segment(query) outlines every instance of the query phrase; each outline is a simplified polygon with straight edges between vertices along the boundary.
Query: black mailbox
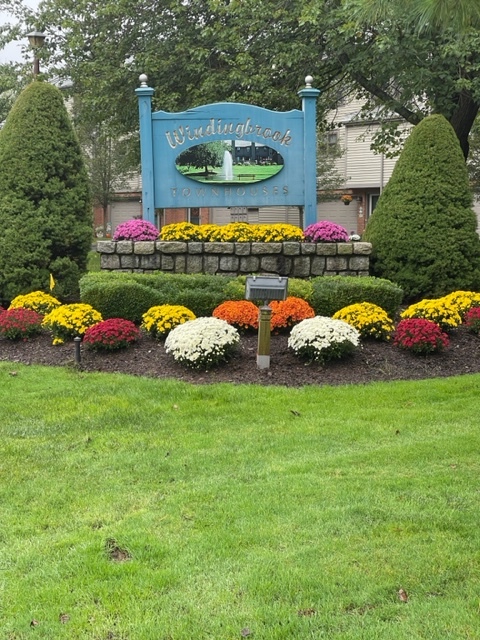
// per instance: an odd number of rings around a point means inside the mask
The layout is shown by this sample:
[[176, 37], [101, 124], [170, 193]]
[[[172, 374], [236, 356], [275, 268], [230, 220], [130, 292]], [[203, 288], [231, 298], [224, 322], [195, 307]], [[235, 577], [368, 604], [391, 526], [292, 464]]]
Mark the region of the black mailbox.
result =
[[245, 296], [247, 300], [261, 300], [265, 301], [280, 300], [285, 300], [287, 295], [288, 279], [287, 277], [264, 275], [253, 275], [246, 278], [246, 292]]

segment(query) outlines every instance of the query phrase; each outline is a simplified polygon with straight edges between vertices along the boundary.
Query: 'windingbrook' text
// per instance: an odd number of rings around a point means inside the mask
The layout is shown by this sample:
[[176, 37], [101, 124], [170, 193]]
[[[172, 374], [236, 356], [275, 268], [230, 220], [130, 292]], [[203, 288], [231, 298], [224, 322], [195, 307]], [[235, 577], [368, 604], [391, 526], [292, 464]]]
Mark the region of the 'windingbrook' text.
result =
[[246, 136], [254, 135], [265, 140], [271, 139], [281, 145], [288, 146], [292, 140], [289, 129], [283, 132], [251, 123], [251, 119], [247, 118], [245, 122], [235, 124], [234, 122], [225, 122], [221, 119], [217, 119], [211, 118], [207, 126], [190, 127], [190, 125], [181, 125], [172, 131], [166, 131], [165, 133], [169, 146], [173, 149], [182, 145], [189, 141], [200, 140], [207, 137], [221, 135], [227, 137], [234, 137], [237, 139], [242, 139]]

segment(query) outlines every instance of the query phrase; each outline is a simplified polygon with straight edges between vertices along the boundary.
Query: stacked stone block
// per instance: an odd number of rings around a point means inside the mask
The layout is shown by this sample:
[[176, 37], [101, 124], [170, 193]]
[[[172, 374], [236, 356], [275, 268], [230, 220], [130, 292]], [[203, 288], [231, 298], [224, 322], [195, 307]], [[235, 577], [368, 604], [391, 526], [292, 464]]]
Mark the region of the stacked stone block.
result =
[[136, 272], [147, 272], [159, 270], [174, 273], [201, 273], [231, 276], [259, 273], [268, 273], [292, 277], [305, 278], [326, 275], [351, 275], [364, 276], [369, 275], [369, 260], [372, 248], [370, 243], [362, 242], [334, 243], [310, 243], [292, 242], [260, 243], [214, 242], [146, 241], [142, 242], [122, 241], [98, 241], [97, 250], [101, 255], [101, 270]]

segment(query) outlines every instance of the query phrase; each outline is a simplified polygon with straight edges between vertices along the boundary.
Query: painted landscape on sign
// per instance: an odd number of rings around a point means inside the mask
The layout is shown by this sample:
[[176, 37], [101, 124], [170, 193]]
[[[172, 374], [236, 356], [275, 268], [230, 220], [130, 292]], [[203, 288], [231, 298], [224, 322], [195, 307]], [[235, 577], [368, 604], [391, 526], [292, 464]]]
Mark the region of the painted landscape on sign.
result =
[[183, 176], [202, 183], [243, 184], [255, 183], [266, 180], [279, 173], [284, 165], [283, 157], [275, 150], [267, 146], [252, 142], [219, 140], [214, 142], [196, 145], [181, 152], [177, 157], [175, 161], [176, 168]]

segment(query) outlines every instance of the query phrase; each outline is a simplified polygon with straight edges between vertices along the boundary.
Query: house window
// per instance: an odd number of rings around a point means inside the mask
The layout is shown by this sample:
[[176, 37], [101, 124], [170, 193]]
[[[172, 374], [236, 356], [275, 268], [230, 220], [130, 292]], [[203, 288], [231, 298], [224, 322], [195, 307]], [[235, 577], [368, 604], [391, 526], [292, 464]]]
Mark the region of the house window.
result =
[[328, 146], [334, 146], [337, 144], [338, 140], [338, 133], [335, 131], [329, 131], [325, 136], [325, 141]]
[[192, 224], [200, 225], [200, 209], [197, 207], [194, 208], [189, 208], [188, 211], [188, 221]]
[[379, 193], [374, 194], [374, 193], [370, 194], [369, 193], [369, 197], [368, 218], [372, 214], [378, 202], [380, 195]]

